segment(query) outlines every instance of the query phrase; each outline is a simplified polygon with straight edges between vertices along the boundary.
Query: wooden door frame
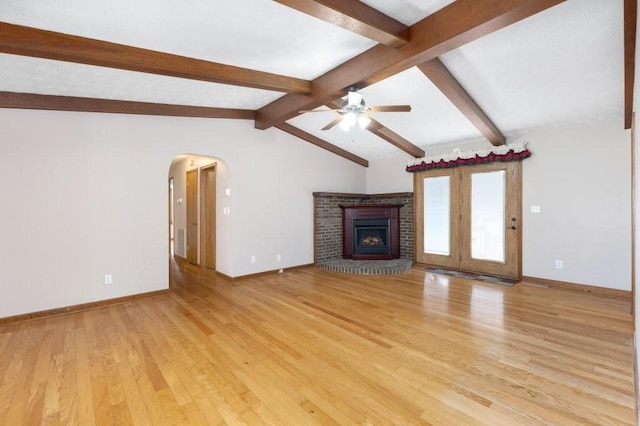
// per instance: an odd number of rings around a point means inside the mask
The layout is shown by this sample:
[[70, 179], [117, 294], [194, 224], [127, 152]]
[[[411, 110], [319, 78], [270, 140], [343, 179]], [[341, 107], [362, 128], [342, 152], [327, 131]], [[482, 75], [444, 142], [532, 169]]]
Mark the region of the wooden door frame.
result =
[[[199, 214], [199, 210], [198, 206], [199, 202], [199, 173], [198, 169], [186, 170], [186, 204], [187, 202], [186, 211], [186, 236], [185, 234], [187, 248], [185, 254], [188, 262], [196, 265], [200, 265], [200, 252], [199, 248], [200, 242], [200, 236], [198, 230], [200, 226]], [[189, 176], [194, 174], [195, 178], [196, 188], [194, 192], [195, 196], [195, 203], [194, 210], [196, 223], [195, 238], [195, 263], [192, 263], [189, 256], [191, 244], [189, 236], [191, 224], [189, 215], [190, 209], [189, 207], [190, 203], [190, 199]]]
[[631, 185], [631, 255], [631, 307], [630, 309], [633, 320], [634, 328], [635, 331], [636, 305], [635, 299], [636, 295], [636, 269], [635, 265], [636, 259], [636, 215], [637, 211], [636, 206], [636, 149], [635, 126], [635, 111], [632, 115], [631, 126], [631, 176], [632, 180]]
[[[435, 169], [414, 173], [414, 212], [415, 234], [414, 259], [415, 263], [431, 264], [451, 269], [473, 272], [479, 272], [478, 270], [462, 268], [462, 252], [463, 248], [461, 231], [462, 221], [461, 210], [455, 211], [456, 205], [459, 210], [461, 205], [459, 199], [462, 189], [462, 172], [456, 169]], [[425, 177], [436, 177], [440, 176], [451, 176], [450, 215], [450, 256], [441, 255], [421, 254], [424, 249], [424, 212], [423, 185]], [[515, 174], [514, 188], [505, 187], [506, 197], [515, 197], [516, 212], [514, 214], [517, 219], [516, 242], [517, 258], [512, 260], [515, 269], [513, 277], [510, 273], [509, 278], [521, 278], [522, 274], [522, 163], [518, 162], [498, 163], [498, 169], [502, 165], [506, 164], [505, 170], [512, 170]], [[470, 173], [497, 168], [495, 163], [461, 166], [468, 169]], [[493, 272], [496, 276], [501, 274]], [[492, 274], [488, 271], [483, 273]]]
[[[460, 193], [471, 193], [471, 181], [465, 178], [470, 178], [472, 174], [504, 171], [505, 185], [505, 216], [504, 220], [505, 234], [505, 263], [482, 260], [476, 260], [471, 257], [471, 240], [460, 241], [461, 255], [461, 269], [465, 271], [484, 273], [492, 275], [500, 275], [515, 279], [521, 279], [522, 275], [522, 162], [493, 162], [491, 163], [474, 165], [461, 168], [461, 187], [468, 187]], [[471, 200], [461, 200], [461, 211], [463, 219], [461, 225], [463, 229], [471, 230]], [[517, 251], [516, 255], [509, 251], [510, 247]], [[510, 229], [511, 224], [516, 229]], [[513, 222], [509, 218], [517, 219]], [[505, 267], [512, 268], [507, 271]]]
[[[173, 196], [175, 188], [171, 188], [175, 183], [174, 176], [169, 176], [167, 183], [168, 185], [167, 189], [168, 191], [168, 230], [169, 248], [168, 246], [169, 256], [175, 255], [175, 224], [172, 220], [172, 211], [173, 213], [173, 219], [175, 219], [175, 208], [174, 204]], [[172, 242], [172, 238], [173, 240], [173, 254], [171, 248]], [[172, 230], [173, 232], [173, 238], [172, 237]]]
[[[211, 164], [200, 168], [199, 178], [200, 182], [199, 190], [200, 208], [199, 212], [200, 214], [200, 266], [207, 269], [207, 263], [208, 255], [213, 251], [213, 268], [209, 269], [216, 269], [216, 203], [216, 195], [217, 197], [216, 185], [217, 161]], [[209, 190], [207, 177], [209, 173], [213, 173], [213, 201], [211, 207], [207, 201], [207, 193]], [[209, 232], [213, 232], [213, 243], [209, 246], [207, 237]], [[208, 213], [212, 213], [212, 224], [207, 219]]]

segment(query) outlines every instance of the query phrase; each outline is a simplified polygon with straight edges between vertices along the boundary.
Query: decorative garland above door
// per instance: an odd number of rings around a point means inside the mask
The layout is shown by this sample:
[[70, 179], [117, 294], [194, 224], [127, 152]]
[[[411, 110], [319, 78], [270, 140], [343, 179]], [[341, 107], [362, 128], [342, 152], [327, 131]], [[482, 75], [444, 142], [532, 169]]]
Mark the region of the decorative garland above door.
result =
[[407, 172], [416, 172], [441, 168], [449, 168], [467, 165], [483, 164], [500, 161], [498, 162], [520, 161], [533, 155], [526, 147], [526, 142], [519, 142], [485, 149], [481, 149], [468, 151], [461, 151], [457, 147], [450, 153], [430, 156], [411, 160], [409, 164], [406, 168]]

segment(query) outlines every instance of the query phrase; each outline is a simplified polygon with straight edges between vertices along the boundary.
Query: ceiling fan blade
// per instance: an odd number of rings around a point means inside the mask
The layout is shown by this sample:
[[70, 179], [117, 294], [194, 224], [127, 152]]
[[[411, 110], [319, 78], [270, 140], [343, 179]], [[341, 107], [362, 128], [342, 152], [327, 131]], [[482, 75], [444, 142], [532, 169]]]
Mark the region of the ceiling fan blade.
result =
[[368, 126], [367, 125], [367, 130], [378, 130], [386, 126], [384, 126], [384, 125], [375, 119], [373, 117], [369, 116], [370, 122]]
[[329, 109], [324, 109], [306, 110], [301, 110], [297, 112], [301, 113], [326, 112], [341, 112], [341, 109], [339, 108], [333, 108]]
[[336, 125], [342, 121], [343, 117], [344, 116], [340, 115], [337, 117], [324, 127], [320, 130], [328, 130], [332, 128]]
[[385, 106], [374, 106], [370, 107], [370, 111], [373, 112], [407, 112], [411, 111], [411, 106], [409, 105], [387, 105]]

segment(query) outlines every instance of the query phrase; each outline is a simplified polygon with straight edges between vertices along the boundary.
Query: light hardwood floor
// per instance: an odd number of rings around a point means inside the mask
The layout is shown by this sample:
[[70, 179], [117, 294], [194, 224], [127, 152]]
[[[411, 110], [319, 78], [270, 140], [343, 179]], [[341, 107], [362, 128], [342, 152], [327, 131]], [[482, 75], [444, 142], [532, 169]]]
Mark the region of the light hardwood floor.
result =
[[398, 276], [349, 276], [308, 268], [229, 282], [182, 262], [174, 267], [172, 293], [84, 312], [0, 326], [0, 425], [44, 424], [149, 424], [272, 424], [295, 425], [315, 424], [564, 425], [635, 425], [632, 349], [632, 324], [627, 300], [572, 290], [534, 287], [521, 284], [509, 287], [430, 275], [417, 269]]

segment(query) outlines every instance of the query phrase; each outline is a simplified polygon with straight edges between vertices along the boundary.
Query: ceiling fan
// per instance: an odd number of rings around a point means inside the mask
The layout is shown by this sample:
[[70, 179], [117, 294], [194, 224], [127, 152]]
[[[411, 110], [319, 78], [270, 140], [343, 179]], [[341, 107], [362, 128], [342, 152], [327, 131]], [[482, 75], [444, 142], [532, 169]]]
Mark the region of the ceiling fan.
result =
[[[347, 131], [354, 127], [356, 123], [364, 130], [374, 119], [370, 117], [370, 113], [383, 112], [407, 112], [411, 111], [411, 105], [405, 105], [367, 106], [364, 99], [357, 86], [350, 86], [346, 96], [342, 98], [342, 104], [341, 108], [331, 108], [330, 111], [334, 111], [341, 114], [320, 130], [328, 130], [339, 124], [342, 129]], [[328, 110], [314, 110], [310, 111], [300, 111], [301, 113], [310, 112], [322, 112]]]

